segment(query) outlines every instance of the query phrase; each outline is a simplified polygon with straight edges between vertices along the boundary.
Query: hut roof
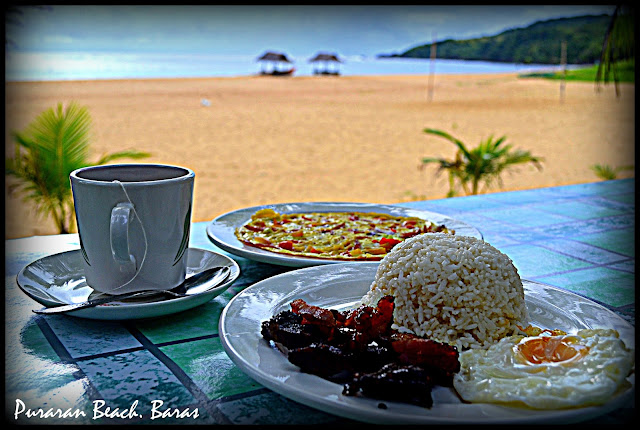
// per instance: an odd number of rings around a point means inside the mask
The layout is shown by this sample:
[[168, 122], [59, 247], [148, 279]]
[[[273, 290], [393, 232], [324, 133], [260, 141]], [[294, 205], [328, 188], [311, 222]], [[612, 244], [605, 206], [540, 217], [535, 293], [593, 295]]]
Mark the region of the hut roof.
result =
[[257, 61], [269, 61], [282, 62], [291, 63], [291, 61], [285, 55], [281, 53], [271, 52], [267, 52], [257, 59]]
[[337, 56], [336, 54], [322, 53], [318, 53], [315, 57], [309, 60], [309, 62], [325, 61], [329, 61], [342, 62]]

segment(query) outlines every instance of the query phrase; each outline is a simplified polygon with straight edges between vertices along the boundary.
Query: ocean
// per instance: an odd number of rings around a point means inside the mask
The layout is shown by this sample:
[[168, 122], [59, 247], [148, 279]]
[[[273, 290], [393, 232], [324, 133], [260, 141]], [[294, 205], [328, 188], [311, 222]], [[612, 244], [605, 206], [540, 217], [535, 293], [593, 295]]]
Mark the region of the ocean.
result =
[[91, 52], [5, 52], [5, 81], [97, 80], [106, 79], [175, 78], [245, 76], [258, 74], [263, 70], [273, 70], [274, 66], [279, 69], [295, 68], [294, 76], [312, 76], [315, 69], [334, 71], [339, 71], [341, 75], [390, 75], [413, 74], [460, 74], [523, 73], [539, 71], [560, 70], [559, 65], [520, 64], [436, 59], [432, 64], [431, 60], [368, 57], [360, 56], [340, 57], [343, 63], [309, 63], [309, 58], [292, 58], [293, 63], [276, 65], [272, 63], [257, 62], [258, 56], [240, 55], [178, 54]]

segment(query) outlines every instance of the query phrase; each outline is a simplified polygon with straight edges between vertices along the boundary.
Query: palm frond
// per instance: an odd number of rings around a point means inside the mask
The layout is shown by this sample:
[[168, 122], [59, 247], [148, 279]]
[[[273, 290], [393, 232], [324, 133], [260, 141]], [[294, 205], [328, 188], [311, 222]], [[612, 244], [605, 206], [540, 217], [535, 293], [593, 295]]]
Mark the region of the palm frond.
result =
[[98, 165], [105, 164], [114, 160], [124, 158], [139, 159], [148, 157], [152, 154], [146, 152], [136, 151], [131, 150], [127, 151], [122, 151], [104, 155], [94, 164]]
[[435, 129], [427, 128], [422, 131], [429, 134], [433, 134], [444, 138], [455, 144], [459, 149], [459, 150], [463, 152], [465, 156], [469, 158], [470, 156], [469, 152], [464, 143], [459, 140], [451, 135], [441, 130]]
[[512, 144], [506, 144], [506, 135], [496, 138], [492, 135], [480, 142], [476, 147], [469, 149], [460, 141], [451, 135], [441, 130], [426, 128], [424, 132], [442, 137], [455, 144], [458, 148], [454, 160], [426, 157], [422, 159], [423, 163], [439, 163], [438, 174], [443, 170], [449, 171], [450, 190], [449, 195], [453, 195], [455, 180], [467, 194], [476, 194], [481, 184], [488, 188], [496, 181], [502, 186], [501, 173], [507, 169], [519, 164], [532, 163], [540, 170], [543, 158], [534, 156], [528, 151], [513, 148]]
[[[73, 200], [69, 178], [70, 173], [76, 169], [90, 165], [89, 154], [91, 119], [87, 108], [71, 101], [65, 108], [62, 103], [41, 113], [22, 132], [12, 132], [15, 143], [15, 153], [13, 158], [5, 160], [5, 174], [16, 178], [18, 182], [10, 185], [10, 192], [21, 192], [25, 199], [34, 203], [36, 211], [51, 215], [62, 233], [68, 232], [69, 225], [74, 223], [73, 214]], [[121, 151], [101, 157], [99, 165], [117, 158], [143, 158], [150, 154], [136, 151]]]
[[595, 164], [589, 167], [600, 179], [606, 180], [610, 180], [617, 179], [619, 172], [627, 170], [634, 170], [634, 165], [629, 165], [621, 166], [614, 168], [608, 165]]

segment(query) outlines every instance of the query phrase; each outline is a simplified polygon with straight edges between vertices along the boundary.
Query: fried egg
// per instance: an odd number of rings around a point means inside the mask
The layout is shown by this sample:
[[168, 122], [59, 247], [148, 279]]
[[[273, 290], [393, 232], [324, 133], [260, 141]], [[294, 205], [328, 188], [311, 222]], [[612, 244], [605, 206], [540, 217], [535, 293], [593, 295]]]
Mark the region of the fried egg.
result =
[[632, 385], [626, 379], [633, 372], [635, 364], [634, 350], [627, 348], [616, 330], [606, 329], [582, 329], [575, 334], [527, 336], [512, 336], [504, 338], [487, 349], [473, 349], [462, 352], [459, 357], [461, 369], [454, 377], [453, 384], [461, 398], [469, 402], [522, 404], [535, 409], [557, 409], [604, 404], [621, 388]]

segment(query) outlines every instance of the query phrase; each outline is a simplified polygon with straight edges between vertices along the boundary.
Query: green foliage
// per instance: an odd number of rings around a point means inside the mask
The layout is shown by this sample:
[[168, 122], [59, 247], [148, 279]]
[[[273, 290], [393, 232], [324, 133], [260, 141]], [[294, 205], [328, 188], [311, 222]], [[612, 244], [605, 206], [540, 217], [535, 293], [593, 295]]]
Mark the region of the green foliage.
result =
[[8, 188], [10, 193], [19, 192], [24, 195], [24, 200], [33, 202], [38, 213], [52, 217], [60, 233], [70, 233], [75, 217], [69, 176], [72, 171], [89, 165], [102, 164], [121, 158], [138, 158], [149, 157], [147, 153], [135, 151], [123, 151], [105, 155], [95, 163], [88, 162], [91, 118], [87, 109], [72, 102], [65, 109], [60, 102], [55, 109], [51, 108], [43, 112], [22, 132], [13, 132], [16, 145], [14, 157], [5, 159], [5, 175], [14, 177], [18, 180]]
[[[611, 19], [609, 15], [598, 15], [556, 19], [537, 22], [525, 28], [511, 29], [494, 36], [463, 40], [455, 40], [449, 39], [437, 42], [437, 58], [502, 62], [529, 64], [559, 64], [561, 60], [561, 42], [567, 41], [567, 64], [595, 64], [600, 58], [604, 36]], [[430, 58], [431, 43], [412, 48], [397, 56], [416, 58]]]
[[610, 81], [610, 75], [612, 75], [616, 90], [616, 96], [620, 95], [618, 84], [620, 80], [618, 69], [619, 60], [634, 58], [635, 50], [634, 30], [635, 28], [635, 8], [630, 5], [618, 5], [615, 10], [612, 18], [605, 34], [603, 46], [595, 79], [596, 84], [602, 81], [606, 83]]
[[528, 151], [513, 149], [512, 145], [503, 145], [507, 137], [503, 136], [495, 140], [492, 136], [481, 142], [477, 147], [469, 149], [464, 143], [444, 131], [427, 128], [423, 132], [444, 138], [457, 146], [458, 149], [453, 160], [428, 157], [422, 159], [423, 165], [431, 163], [439, 164], [437, 174], [447, 170], [449, 182], [449, 190], [447, 197], [456, 196], [456, 184], [460, 186], [467, 195], [478, 194], [480, 182], [484, 184], [488, 189], [496, 180], [502, 186], [501, 174], [507, 169], [519, 164], [532, 163], [540, 170], [542, 158], [534, 156]]
[[[598, 65], [592, 65], [594, 66], [583, 67], [576, 69], [567, 69], [565, 75], [561, 72], [536, 72], [518, 75], [521, 78], [544, 78], [558, 80], [563, 79], [570, 81], [595, 82], [597, 77]], [[618, 82], [635, 83], [635, 59], [622, 61], [615, 64], [617, 72]]]
[[598, 164], [591, 166], [591, 170], [593, 170], [596, 175], [601, 179], [606, 180], [610, 180], [617, 179], [619, 173], [623, 171], [634, 170], [634, 165], [621, 166], [614, 168], [608, 165], [603, 165]]

